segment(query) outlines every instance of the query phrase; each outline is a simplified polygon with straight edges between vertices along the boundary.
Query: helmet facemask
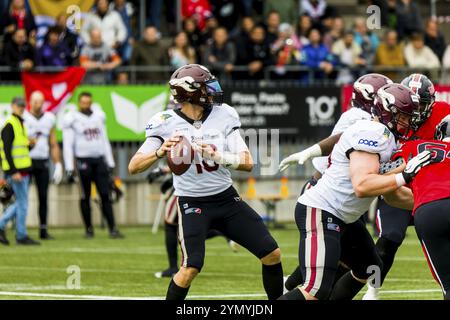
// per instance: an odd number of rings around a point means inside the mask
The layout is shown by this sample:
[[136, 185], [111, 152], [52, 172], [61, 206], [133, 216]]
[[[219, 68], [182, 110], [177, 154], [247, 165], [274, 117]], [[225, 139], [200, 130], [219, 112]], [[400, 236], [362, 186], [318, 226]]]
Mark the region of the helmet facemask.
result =
[[411, 123], [413, 131], [417, 131], [422, 124], [428, 119], [431, 114], [433, 105], [435, 101], [435, 89], [433, 84], [429, 78], [422, 74], [415, 73], [410, 75], [402, 80], [401, 84], [407, 87], [419, 96], [419, 109], [413, 112]]
[[205, 82], [204, 86], [206, 90], [206, 99], [208, 103], [208, 107], [210, 107], [216, 105], [221, 105], [223, 102], [223, 91], [220, 85], [220, 84], [216, 78], [212, 78], [212, 79]]
[[413, 114], [411, 120], [411, 124], [413, 131], [417, 131], [422, 124], [428, 119], [431, 114], [433, 104], [434, 104], [435, 100], [434, 96], [429, 99], [425, 99], [421, 98], [420, 103], [419, 110], [413, 112]]
[[[372, 115], [377, 117], [379, 121], [385, 125], [393, 134], [397, 139], [403, 140], [407, 139], [412, 129], [412, 114], [400, 110], [395, 104], [391, 103], [388, 99], [378, 96], [377, 96], [371, 111]], [[399, 131], [398, 129], [398, 125], [406, 129]], [[404, 120], [400, 119], [405, 117], [409, 117], [406, 123]]]

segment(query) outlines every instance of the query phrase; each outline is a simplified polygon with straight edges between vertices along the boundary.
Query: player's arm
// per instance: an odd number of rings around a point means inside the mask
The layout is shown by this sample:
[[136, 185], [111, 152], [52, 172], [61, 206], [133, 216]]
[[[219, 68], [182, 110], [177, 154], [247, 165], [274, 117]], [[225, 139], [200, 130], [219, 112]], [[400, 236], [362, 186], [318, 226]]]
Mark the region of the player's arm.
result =
[[414, 199], [413, 194], [410, 188], [406, 187], [401, 187], [391, 192], [383, 195], [384, 198], [387, 203], [392, 206], [395, 207], [407, 210], [412, 210], [414, 206]]
[[401, 173], [386, 175], [379, 175], [379, 158], [378, 154], [355, 150], [349, 154], [350, 164], [350, 176], [356, 196], [360, 198], [368, 197], [372, 197], [388, 193], [412, 181], [413, 177], [417, 174], [422, 167], [428, 165], [431, 161], [431, 152], [425, 151], [419, 154], [415, 157], [411, 159], [406, 167]]
[[130, 174], [135, 174], [140, 173], [146, 170], [152, 166], [156, 162], [160, 159], [164, 158], [167, 154], [171, 147], [173, 147], [179, 140], [179, 136], [174, 136], [163, 142], [159, 138], [153, 137], [148, 137], [144, 143], [135, 154], [131, 159], [129, 163], [128, 168]]
[[63, 169], [61, 161], [61, 151], [58, 142], [57, 142], [55, 126], [50, 130], [49, 137], [49, 141], [48, 141], [50, 149], [50, 154], [53, 164], [54, 162], [55, 167], [53, 175], [53, 180], [55, 184], [59, 184], [62, 180], [63, 176]]
[[67, 127], [63, 128], [63, 156], [64, 160], [65, 168], [67, 172], [73, 172], [74, 170], [74, 149], [75, 135], [74, 130], [70, 127]]
[[334, 146], [338, 142], [340, 137], [341, 137], [342, 133], [339, 133], [328, 137], [324, 139], [310, 147], [300, 152], [291, 155], [282, 160], [279, 166], [279, 170], [282, 171], [289, 167], [291, 165], [296, 163], [301, 165], [305, 163], [309, 159], [315, 157], [321, 156], [325, 156], [329, 155], [332, 151]]
[[50, 152], [52, 161], [54, 164], [61, 163], [61, 151], [58, 142], [57, 143], [56, 132], [55, 127], [53, 127], [50, 132], [49, 136], [49, 140]]
[[228, 168], [231, 168], [240, 171], [246, 171], [250, 172], [253, 168], [254, 163], [250, 152], [247, 146], [241, 136], [238, 129], [231, 132], [226, 138], [226, 142], [227, 150], [220, 151], [218, 150], [214, 150], [210, 145], [204, 144], [198, 144], [197, 147], [199, 152], [201, 152], [203, 158], [209, 159]]
[[104, 146], [105, 150], [105, 159], [109, 169], [111, 169], [115, 167], [115, 163], [112, 151], [112, 149], [107, 133], [105, 124], [103, 124], [101, 128], [101, 133]]

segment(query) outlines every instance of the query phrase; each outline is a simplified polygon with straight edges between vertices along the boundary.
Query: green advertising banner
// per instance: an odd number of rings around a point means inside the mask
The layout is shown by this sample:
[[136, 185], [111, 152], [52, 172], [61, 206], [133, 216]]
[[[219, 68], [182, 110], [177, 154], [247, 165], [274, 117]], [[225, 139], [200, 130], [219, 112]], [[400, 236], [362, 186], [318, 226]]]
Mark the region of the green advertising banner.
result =
[[[163, 85], [99, 86], [90, 86], [84, 85], [77, 88], [73, 96], [66, 105], [62, 106], [58, 112], [57, 117], [58, 139], [61, 140], [61, 124], [64, 116], [68, 111], [77, 109], [76, 104], [78, 93], [85, 91], [91, 92], [93, 96], [93, 109], [101, 109], [105, 113], [107, 130], [110, 141], [143, 141], [145, 136], [145, 126], [149, 119], [156, 113], [165, 109], [167, 105], [169, 96], [169, 90], [167, 86]], [[10, 101], [15, 96], [24, 94], [23, 87], [19, 86], [5, 86], [0, 88], [0, 111], [1, 123], [7, 117], [10, 112]]]

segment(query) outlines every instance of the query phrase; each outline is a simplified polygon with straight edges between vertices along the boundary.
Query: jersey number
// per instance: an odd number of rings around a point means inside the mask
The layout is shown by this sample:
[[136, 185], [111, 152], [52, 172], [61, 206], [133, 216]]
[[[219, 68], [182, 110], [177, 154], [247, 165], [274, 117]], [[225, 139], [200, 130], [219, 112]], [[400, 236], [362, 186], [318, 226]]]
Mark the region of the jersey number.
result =
[[450, 160], [450, 150], [448, 153], [446, 150], [447, 145], [438, 143], [426, 142], [427, 143], [422, 143], [417, 146], [418, 149], [418, 153], [421, 153], [423, 151], [428, 150], [433, 152], [432, 157], [433, 161], [436, 162], [441, 162], [445, 160], [445, 158], [449, 158]]
[[89, 128], [85, 129], [83, 133], [84, 133], [86, 140], [91, 141], [91, 140], [95, 140], [99, 139], [100, 135], [100, 130], [97, 128]]
[[[210, 165], [203, 159], [200, 165], [197, 160], [196, 163], [197, 174], [202, 174], [204, 169], [208, 172], [212, 172], [218, 170], [219, 166], [220, 165], [214, 162], [213, 165]], [[217, 148], [215, 145], [211, 144], [209, 145], [215, 150], [217, 150]]]

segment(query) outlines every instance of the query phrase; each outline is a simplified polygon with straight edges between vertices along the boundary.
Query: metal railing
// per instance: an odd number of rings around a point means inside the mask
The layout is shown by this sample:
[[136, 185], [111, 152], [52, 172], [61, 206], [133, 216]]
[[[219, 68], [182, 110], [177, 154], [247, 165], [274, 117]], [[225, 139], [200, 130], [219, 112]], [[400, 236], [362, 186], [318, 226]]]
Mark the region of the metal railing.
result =
[[[222, 73], [216, 74], [222, 82], [233, 81], [239, 81], [243, 82], [254, 81], [260, 81], [262, 85], [269, 85], [273, 82], [284, 81], [296, 82], [306, 85], [325, 84], [327, 85], [336, 83], [336, 75], [342, 70], [349, 70], [354, 76], [354, 78], [367, 73], [374, 72], [385, 74], [391, 77], [393, 81], [399, 81], [411, 73], [423, 73], [429, 75], [431, 79], [442, 84], [450, 84], [450, 68], [434, 68], [436, 69], [389, 66], [371, 66], [354, 68], [346, 67], [335, 67], [334, 72], [331, 77], [324, 75], [320, 70], [298, 65], [287, 65], [282, 67], [274, 66], [266, 66], [260, 74], [260, 77], [253, 77], [249, 76], [249, 68], [245, 65], [236, 65], [229, 74]], [[111, 71], [103, 72], [94, 70], [88, 71], [84, 84], [90, 84], [89, 75], [102, 73], [116, 75], [120, 73], [126, 73], [128, 76], [128, 84], [167, 83], [168, 78], [175, 68], [167, 65], [163, 66], [142, 66], [133, 65], [129, 66], [121, 66]], [[0, 66], [0, 83], [7, 84], [9, 83], [14, 84], [20, 82], [20, 71], [19, 69], [7, 66]], [[63, 71], [65, 67], [36, 67], [31, 71], [42, 73]], [[109, 81], [102, 83], [97, 82], [94, 84], [116, 84], [115, 80]], [[11, 74], [19, 75], [16, 79], [9, 80]]]

